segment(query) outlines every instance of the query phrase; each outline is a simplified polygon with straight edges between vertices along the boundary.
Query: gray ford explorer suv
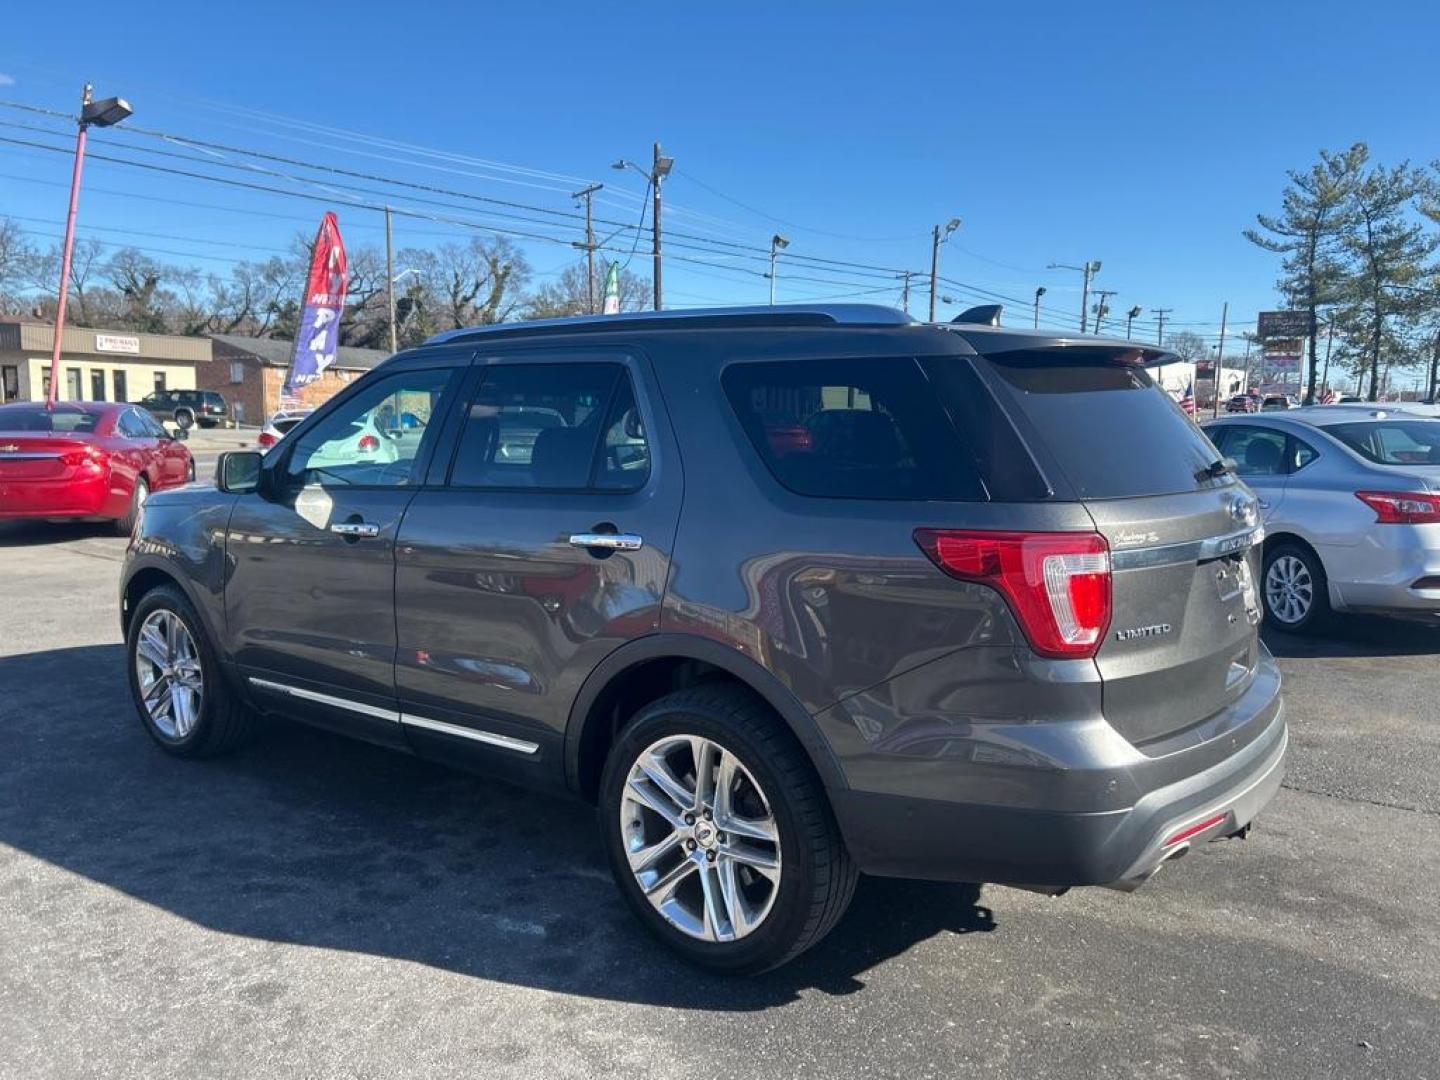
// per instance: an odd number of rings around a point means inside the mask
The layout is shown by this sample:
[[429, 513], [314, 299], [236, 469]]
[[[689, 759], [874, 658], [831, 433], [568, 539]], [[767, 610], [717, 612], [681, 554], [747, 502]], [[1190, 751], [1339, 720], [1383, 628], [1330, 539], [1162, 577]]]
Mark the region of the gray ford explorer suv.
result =
[[155, 494], [132, 538], [121, 587], [130, 684], [145, 730], [168, 753], [196, 758], [232, 747], [269, 713], [598, 803], [603, 844], [623, 897], [653, 933], [693, 962], [737, 974], [773, 968], [819, 940], [844, 913], [859, 873], [1016, 885], [1054, 894], [1079, 884], [1134, 889], [1164, 863], [1213, 839], [1242, 835], [1280, 784], [1287, 741], [1277, 669], [1257, 638], [1257, 504], [1203, 435], [1146, 373], [1160, 352], [1131, 342], [1014, 331], [976, 322], [925, 325], [889, 308], [855, 305], [711, 310], [559, 320], [452, 331], [392, 358], [333, 398], [268, 452], [223, 455], [216, 486]]

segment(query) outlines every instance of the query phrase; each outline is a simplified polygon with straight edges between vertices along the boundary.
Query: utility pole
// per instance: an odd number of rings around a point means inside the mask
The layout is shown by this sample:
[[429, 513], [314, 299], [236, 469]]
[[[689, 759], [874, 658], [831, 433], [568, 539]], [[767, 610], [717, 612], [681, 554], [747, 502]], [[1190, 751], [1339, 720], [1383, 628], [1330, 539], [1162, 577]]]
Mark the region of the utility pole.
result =
[[1220, 381], [1220, 373], [1224, 358], [1224, 349], [1228, 315], [1228, 300], [1222, 307], [1222, 319], [1217, 354], [1213, 370], [1212, 383], [1214, 389], [1213, 396], [1213, 408], [1212, 413], [1214, 417], [1219, 417]]
[[[1327, 341], [1322, 379], [1322, 385], [1328, 389], [1328, 371], [1333, 343], [1333, 337], [1335, 322], [1334, 314], [1331, 314], [1328, 320], [1327, 333]], [[1440, 336], [1437, 336], [1437, 342], [1440, 342]], [[1436, 348], [1440, 348], [1439, 343]], [[1432, 364], [1432, 373], [1434, 368]]]
[[958, 218], [952, 218], [945, 225], [942, 232], [942, 226], [938, 224], [934, 226], [932, 234], [932, 254], [929, 295], [929, 321], [934, 323], [936, 316], [936, 307], [938, 272], [938, 262], [940, 245], [955, 231], [960, 227], [962, 221]]
[[1041, 298], [1046, 294], [1047, 290], [1044, 286], [1036, 288], [1034, 296], [1034, 328], [1038, 330], [1040, 319], [1040, 308]]
[[1173, 309], [1151, 309], [1152, 314], [1156, 314], [1158, 321], [1158, 325], [1157, 344], [1163, 345], [1164, 335], [1164, 326], [1168, 315], [1173, 312]]
[[1141, 314], [1142, 308], [1138, 305], [1131, 307], [1127, 313], [1126, 330], [1126, 337], [1128, 341], [1132, 336], [1132, 326], [1134, 319]]
[[398, 351], [398, 341], [393, 258], [392, 215], [391, 208], [387, 205], [384, 210], [386, 257], [386, 283], [390, 350], [392, 354]]
[[1097, 302], [1095, 309], [1095, 319], [1094, 334], [1099, 335], [1102, 327], [1104, 318], [1109, 313], [1108, 298], [1117, 294], [1114, 290], [1096, 290]]
[[908, 315], [909, 309], [910, 285], [912, 274], [909, 270], [903, 272], [902, 277], [903, 281], [902, 292], [902, 308]]
[[594, 183], [572, 194], [573, 199], [584, 199], [586, 219], [586, 238], [583, 244], [574, 244], [584, 249], [587, 257], [587, 314], [596, 315], [595, 290], [595, 266], [594, 255], [596, 248], [594, 237], [592, 200], [595, 193], [603, 189], [603, 184]]

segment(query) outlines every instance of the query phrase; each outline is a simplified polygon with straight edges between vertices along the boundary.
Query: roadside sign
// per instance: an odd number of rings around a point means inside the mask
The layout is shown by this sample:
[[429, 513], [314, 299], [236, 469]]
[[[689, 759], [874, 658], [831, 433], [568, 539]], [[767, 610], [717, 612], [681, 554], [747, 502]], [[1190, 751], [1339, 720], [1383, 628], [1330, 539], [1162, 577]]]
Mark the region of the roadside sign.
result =
[[1308, 336], [1310, 329], [1310, 319], [1308, 311], [1261, 311], [1258, 316], [1257, 335], [1260, 339], [1277, 338], [1295, 338]]

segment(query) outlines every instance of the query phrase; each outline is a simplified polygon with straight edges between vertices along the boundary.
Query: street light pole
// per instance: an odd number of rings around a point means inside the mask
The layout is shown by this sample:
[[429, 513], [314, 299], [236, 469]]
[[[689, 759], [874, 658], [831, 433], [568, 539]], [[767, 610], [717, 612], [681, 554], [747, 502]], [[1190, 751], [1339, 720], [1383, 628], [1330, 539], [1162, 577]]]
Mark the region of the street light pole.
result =
[[646, 178], [653, 193], [652, 216], [653, 287], [653, 310], [661, 310], [663, 301], [662, 284], [662, 207], [661, 182], [672, 170], [674, 162], [673, 158], [662, 156], [661, 145], [657, 140], [654, 144], [652, 171], [648, 172], [633, 162], [622, 158], [613, 163], [612, 168], [619, 170], [631, 168]]
[[1126, 337], [1128, 341], [1132, 336], [1132, 327], [1134, 319], [1140, 315], [1142, 310], [1140, 306], [1136, 305], [1131, 308], [1127, 313], [1126, 330]]
[[773, 234], [770, 249], [769, 280], [769, 303], [772, 307], [775, 302], [776, 262], [779, 251], [787, 247], [789, 243], [787, 238], [779, 234]]
[[662, 156], [661, 145], [657, 139], [653, 147], [653, 200], [652, 217], [653, 239], [653, 306], [656, 311], [661, 310], [663, 305], [662, 284], [662, 197], [661, 193], [662, 181], [673, 166], [673, 159]]
[[1034, 296], [1034, 328], [1038, 330], [1040, 319], [1040, 312], [1041, 298], [1045, 295], [1047, 291], [1046, 287], [1042, 286], [1036, 288]]
[[63, 247], [53, 337], [49, 390], [46, 396], [46, 409], [53, 409], [58, 397], [59, 372], [71, 269], [75, 227], [88, 127], [92, 125], [101, 127], [110, 126], [125, 119], [132, 111], [128, 103], [119, 97], [93, 101], [93, 85], [85, 83], [82, 93], [82, 110], [77, 122], [78, 129]]
[[951, 218], [944, 226], [942, 235], [942, 226], [938, 224], [934, 226], [932, 234], [932, 256], [929, 295], [929, 322], [935, 322], [938, 273], [938, 261], [940, 245], [955, 231], [960, 227], [962, 221], [958, 218]]
[[1080, 328], [1081, 335], [1087, 333], [1088, 323], [1088, 299], [1092, 277], [1100, 271], [1102, 263], [1098, 260], [1087, 260], [1083, 266], [1053, 263], [1049, 264], [1048, 269], [1069, 269], [1081, 272], [1083, 276]]

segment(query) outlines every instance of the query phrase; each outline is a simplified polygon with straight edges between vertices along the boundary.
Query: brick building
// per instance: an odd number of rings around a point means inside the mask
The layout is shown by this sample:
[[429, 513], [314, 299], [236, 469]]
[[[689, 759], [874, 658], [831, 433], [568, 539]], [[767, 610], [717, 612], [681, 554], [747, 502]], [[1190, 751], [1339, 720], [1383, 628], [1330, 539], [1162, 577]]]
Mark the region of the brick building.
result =
[[[220, 391], [230, 405], [232, 416], [240, 423], [258, 425], [279, 409], [282, 390], [294, 348], [293, 341], [219, 334], [208, 337], [213, 346], [213, 361], [200, 372], [199, 389]], [[334, 363], [314, 382], [302, 388], [298, 396], [305, 403], [316, 405], [328, 399], [360, 375], [376, 366], [389, 355], [386, 351], [341, 346]]]

